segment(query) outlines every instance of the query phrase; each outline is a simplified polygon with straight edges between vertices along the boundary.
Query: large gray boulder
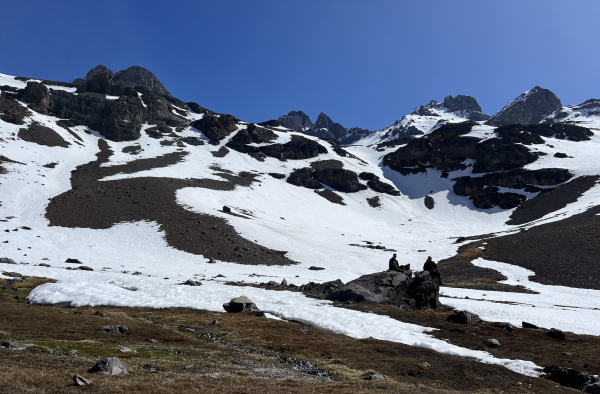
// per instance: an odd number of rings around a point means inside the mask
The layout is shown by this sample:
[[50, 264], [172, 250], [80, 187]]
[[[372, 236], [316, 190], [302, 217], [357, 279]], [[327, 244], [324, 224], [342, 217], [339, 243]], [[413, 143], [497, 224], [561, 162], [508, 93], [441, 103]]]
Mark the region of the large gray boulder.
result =
[[99, 360], [93, 368], [88, 371], [91, 373], [101, 373], [106, 375], [117, 376], [123, 376], [127, 375], [127, 369], [120, 360], [116, 357], [104, 357]]
[[386, 271], [362, 276], [333, 291], [327, 296], [327, 300], [346, 302], [360, 302], [364, 301], [376, 303], [385, 303], [404, 308], [421, 309], [436, 309], [442, 306], [439, 300], [439, 283], [437, 279], [433, 279], [428, 271], [419, 272], [413, 277], [411, 269], [407, 269], [403, 271]]
[[232, 299], [229, 303], [223, 304], [223, 308], [229, 313], [236, 313], [248, 311], [251, 312], [259, 311], [258, 307], [250, 299], [245, 296], [241, 296]]

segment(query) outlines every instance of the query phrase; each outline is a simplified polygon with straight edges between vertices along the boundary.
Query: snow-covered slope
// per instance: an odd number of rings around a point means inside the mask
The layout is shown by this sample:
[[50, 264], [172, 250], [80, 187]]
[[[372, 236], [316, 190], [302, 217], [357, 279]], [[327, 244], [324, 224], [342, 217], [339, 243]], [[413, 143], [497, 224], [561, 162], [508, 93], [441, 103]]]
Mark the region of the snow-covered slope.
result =
[[[359, 338], [370, 337], [413, 345], [502, 365], [531, 376], [537, 373], [532, 362], [497, 359], [488, 353], [461, 348], [429, 336], [431, 328], [414, 326], [386, 317], [333, 307], [330, 302], [313, 300], [298, 293], [225, 285], [225, 281], [259, 282], [284, 279], [297, 285], [339, 279], [345, 282], [367, 273], [386, 269], [390, 253], [382, 250], [356, 247], [368, 241], [396, 250], [402, 263], [419, 269], [428, 254], [439, 260], [456, 254], [458, 237], [519, 232], [520, 227], [505, 224], [513, 210], [475, 208], [469, 199], [452, 193], [451, 179], [459, 175], [473, 175], [471, 166], [442, 178], [439, 170], [429, 168], [426, 172], [404, 176], [382, 165], [382, 157], [396, 148], [372, 149], [368, 144], [394, 138], [391, 128], [378, 137], [342, 150], [311, 136], [280, 127], [266, 127], [253, 132], [266, 134], [271, 141], [231, 144], [238, 134], [252, 129], [250, 124], [221, 116], [195, 112], [171, 103], [172, 112], [189, 125], [178, 130], [171, 128], [158, 137], [150, 124], [143, 124], [140, 138], [134, 141], [109, 141], [84, 125], [65, 128], [57, 117], [30, 111], [20, 125], [0, 119], [0, 153], [5, 174], [0, 174], [0, 230], [0, 255], [16, 260], [17, 265], [0, 263], [0, 270], [59, 279], [57, 283], [42, 285], [31, 294], [31, 302], [52, 303], [69, 300], [75, 305], [185, 306], [220, 311], [223, 303], [244, 293], [272, 316], [299, 321]], [[90, 204], [85, 216], [111, 221], [107, 226], [60, 226], [48, 219], [47, 207], [72, 191], [79, 197], [100, 200], [114, 188], [163, 178], [168, 183], [182, 185], [175, 190], [176, 205], [164, 199], [148, 200], [147, 213], [166, 211], [172, 205], [182, 206], [191, 217], [228, 223], [245, 240], [258, 248], [288, 252], [284, 255], [297, 265], [243, 264], [253, 251], [240, 248], [234, 260], [190, 251], [194, 244], [202, 244], [212, 229], [208, 226], [195, 233], [181, 229], [181, 237], [190, 239], [189, 244], [171, 242], [175, 235], [166, 218], [145, 215], [135, 220], [122, 220], [118, 209], [101, 211], [102, 205]], [[555, 327], [579, 333], [600, 335], [596, 322], [600, 317], [600, 291], [541, 286], [522, 280], [523, 271], [480, 259], [477, 264], [488, 265], [540, 293], [523, 298], [522, 294], [443, 288], [443, 304], [474, 309], [486, 318], [506, 320], [518, 326], [524, 320], [546, 327]], [[337, 192], [344, 204], [333, 203], [311, 189], [286, 182], [297, 170], [333, 164], [355, 174], [370, 172], [403, 193], [399, 196], [377, 192], [362, 179], [356, 179], [362, 190], [351, 193]], [[597, 129], [590, 141], [552, 140], [557, 149], [539, 145], [539, 151], [561, 150], [573, 159], [556, 159], [551, 155], [543, 156], [530, 166], [555, 166], [554, 160], [568, 160], [569, 170], [575, 174], [600, 174], [600, 166], [591, 159], [600, 147], [600, 133]], [[466, 118], [448, 112], [433, 102], [403, 119], [403, 125], [428, 134], [441, 122], [460, 123]], [[600, 186], [595, 186], [559, 213], [565, 216], [548, 215], [532, 225], [536, 225], [574, 215], [598, 204]], [[48, 146], [19, 137], [20, 131], [35, 123], [54, 131], [68, 146]], [[269, 154], [274, 149], [284, 149], [299, 140], [307, 150], [318, 143], [328, 151], [297, 160]], [[218, 140], [209, 138], [189, 123], [209, 118], [231, 133]], [[117, 172], [91, 181], [73, 169], [97, 161], [97, 171]], [[572, 299], [585, 296], [586, 304], [571, 309], [555, 301], [561, 293]], [[484, 139], [495, 136], [493, 127], [477, 126], [467, 135]], [[0, 73], [0, 84], [22, 90], [26, 83]], [[126, 202], [138, 205], [146, 202], [129, 201], [126, 189], [109, 202], [118, 208]], [[65, 259], [77, 258], [94, 271], [75, 270]], [[205, 283], [198, 288], [178, 285], [191, 277]], [[435, 209], [428, 209], [424, 203], [425, 195], [435, 199]], [[72, 207], [63, 206], [55, 217], [69, 216]], [[590, 117], [588, 127], [600, 128], [600, 118]], [[223, 245], [236, 242], [232, 233], [222, 236]], [[322, 182], [318, 193], [333, 188]], [[308, 270], [312, 266], [324, 267], [321, 271]], [[378, 208], [369, 203], [378, 198]], [[212, 256], [217, 264], [206, 264]], [[162, 159], [179, 158], [162, 164]], [[150, 196], [159, 191], [145, 190]], [[29, 104], [17, 102], [23, 109]], [[2, 87], [2, 94], [12, 94]]]

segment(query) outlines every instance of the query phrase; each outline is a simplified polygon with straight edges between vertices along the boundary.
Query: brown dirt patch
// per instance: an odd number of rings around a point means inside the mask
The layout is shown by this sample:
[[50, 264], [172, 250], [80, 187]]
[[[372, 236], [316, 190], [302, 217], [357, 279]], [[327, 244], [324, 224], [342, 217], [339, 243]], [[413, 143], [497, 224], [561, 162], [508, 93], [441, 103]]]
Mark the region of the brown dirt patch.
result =
[[185, 187], [196, 187], [217, 190], [232, 190], [236, 187], [246, 187], [255, 182], [255, 174], [246, 173], [234, 174], [222, 171], [217, 167], [212, 168], [224, 181], [205, 179], [180, 179], [149, 177], [143, 177], [110, 181], [98, 181], [105, 177], [120, 173], [133, 173], [172, 165], [184, 159], [186, 152], [176, 152], [154, 158], [137, 160], [123, 165], [104, 167], [99, 166], [108, 160], [112, 152], [104, 140], [99, 140], [100, 151], [97, 155], [97, 160], [77, 167], [72, 173], [71, 182], [73, 189], [51, 199], [46, 211], [46, 217], [53, 226], [105, 229], [122, 222], [151, 221], [158, 223], [160, 230], [165, 232], [165, 240], [171, 246], [189, 253], [225, 261], [253, 265], [287, 265], [297, 263], [283, 256], [282, 252], [263, 247], [240, 236], [225, 219], [205, 214], [194, 213], [176, 203], [176, 191]]
[[600, 228], [600, 207], [596, 206], [585, 212], [566, 219], [537, 226], [517, 233], [496, 238], [488, 238], [483, 255], [485, 259], [512, 264], [535, 271], [536, 275], [529, 278], [543, 284], [600, 290]]
[[32, 142], [41, 145], [55, 147], [55, 146], [67, 148], [70, 144], [61, 137], [57, 132], [50, 128], [43, 126], [39, 123], [33, 122], [26, 128], [21, 128], [17, 134], [18, 138], [28, 142]]
[[484, 255], [480, 247], [484, 244], [480, 241], [461, 246], [455, 256], [440, 261], [438, 267], [443, 280], [444, 286], [483, 290], [528, 293], [535, 293], [521, 286], [515, 286], [498, 283], [498, 282], [508, 279], [499, 272], [491, 269], [478, 267], [470, 262]]
[[569, 204], [575, 202], [584, 193], [590, 189], [600, 181], [600, 176], [582, 176], [563, 184], [548, 192], [538, 194], [535, 198], [526, 201], [522, 204], [511, 214], [510, 219], [506, 224], [513, 225], [518, 225], [527, 223], [541, 218], [548, 214], [556, 211], [565, 207]]

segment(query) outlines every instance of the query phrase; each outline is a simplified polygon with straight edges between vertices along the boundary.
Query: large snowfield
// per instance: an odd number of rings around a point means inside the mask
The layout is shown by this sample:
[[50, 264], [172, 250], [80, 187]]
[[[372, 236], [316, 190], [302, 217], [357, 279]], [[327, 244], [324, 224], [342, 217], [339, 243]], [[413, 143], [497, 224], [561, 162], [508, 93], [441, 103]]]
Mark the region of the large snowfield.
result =
[[[0, 256], [14, 259], [19, 265], [0, 264], [0, 271], [15, 271], [24, 275], [54, 278], [57, 282], [38, 287], [30, 295], [31, 303], [53, 303], [70, 301], [73, 306], [96, 305], [155, 307], [190, 307], [223, 312], [222, 304], [237, 296], [246, 295], [271, 317], [298, 321], [357, 338], [369, 337], [433, 349], [441, 353], [474, 358], [486, 363], [500, 364], [526, 375], [537, 376], [537, 365], [527, 361], [497, 359], [487, 352], [465, 349], [435, 338], [429, 334], [433, 329], [400, 322], [385, 316], [333, 307], [330, 302], [305, 297], [302, 293], [225, 285], [226, 280], [253, 283], [286, 280], [297, 285], [340, 279], [346, 283], [362, 275], [387, 269], [390, 252], [351, 246], [369, 241], [396, 250], [401, 264], [410, 264], [413, 270], [420, 269], [428, 255], [438, 260], [453, 256], [457, 250], [456, 238], [491, 233], [506, 234], [522, 228], [505, 224], [512, 210], [477, 210], [468, 199], [454, 194], [449, 180], [441, 178], [438, 171], [431, 170], [426, 174], [404, 176], [381, 166], [381, 157], [397, 148], [375, 151], [367, 141], [345, 148], [363, 161], [340, 157], [333, 152], [305, 161], [266, 159], [263, 163], [233, 150], [221, 159], [210, 154], [220, 146], [205, 145], [184, 147], [190, 153], [179, 164], [131, 174], [118, 174], [108, 179], [139, 177], [206, 178], [220, 179], [210, 167], [216, 165], [234, 172], [253, 171], [261, 174], [251, 186], [228, 191], [188, 188], [178, 190], [178, 203], [192, 211], [223, 217], [244, 237], [272, 249], [286, 251], [289, 258], [300, 263], [290, 266], [242, 265], [217, 260], [217, 264], [208, 264], [209, 256], [192, 255], [169, 246], [154, 222], [120, 223], [107, 230], [50, 226], [44, 213], [49, 199], [71, 189], [70, 174], [75, 167], [96, 159], [98, 134], [86, 134], [83, 125], [73, 129], [85, 140], [80, 144], [64, 129], [56, 125], [56, 118], [34, 113], [31, 119], [53, 129], [72, 145], [68, 148], [43, 146], [15, 138], [20, 127], [0, 120], [0, 154], [20, 163], [3, 163], [9, 172], [0, 177], [1, 189], [0, 224], [0, 241]], [[600, 291], [543, 285], [529, 281], [532, 272], [516, 266], [479, 259], [474, 264], [500, 271], [509, 279], [505, 283], [522, 285], [538, 294], [509, 293], [442, 287], [441, 303], [479, 314], [483, 320], [509, 322], [517, 326], [525, 321], [544, 327], [584, 334], [600, 335]], [[266, 175], [271, 172], [288, 174], [313, 160], [340, 159], [346, 168], [356, 172], [369, 171], [394, 184], [403, 194], [397, 197], [376, 193], [370, 189], [354, 193], [340, 193], [346, 205], [333, 204], [311, 190], [294, 186]], [[576, 175], [600, 174], [600, 163], [596, 158], [600, 148], [600, 119], [588, 118], [595, 135], [585, 143], [562, 140], [553, 141], [554, 149], [540, 144], [537, 149], [551, 152], [527, 168], [567, 167]], [[142, 133], [142, 137], [133, 143], [107, 141], [114, 153], [107, 166], [178, 151], [176, 146], [165, 146]], [[600, 201], [600, 186], [596, 185], [572, 204], [529, 225], [538, 225], [583, 212]], [[77, 258], [95, 271], [67, 270], [66, 258]], [[0, 84], [23, 88], [25, 83], [0, 73]], [[138, 155], [122, 154], [121, 149], [134, 143], [144, 148]], [[365, 199], [380, 195], [381, 207], [371, 208]], [[221, 210], [224, 205], [251, 219], [224, 214]], [[435, 208], [429, 211], [422, 200], [428, 194], [435, 200]], [[200, 280], [204, 285], [197, 287], [178, 285], [188, 279]], [[552, 156], [555, 151], [566, 153], [573, 158], [557, 159]], [[194, 129], [188, 128], [180, 136], [201, 136]], [[277, 142], [287, 142], [291, 133], [282, 131]], [[486, 126], [472, 132], [493, 133], [493, 129]], [[452, 173], [449, 178], [469, 174], [469, 170]], [[307, 270], [311, 266], [325, 267], [322, 271]], [[42, 167], [51, 162], [58, 163], [55, 168]], [[37, 266], [45, 262], [52, 267]]]

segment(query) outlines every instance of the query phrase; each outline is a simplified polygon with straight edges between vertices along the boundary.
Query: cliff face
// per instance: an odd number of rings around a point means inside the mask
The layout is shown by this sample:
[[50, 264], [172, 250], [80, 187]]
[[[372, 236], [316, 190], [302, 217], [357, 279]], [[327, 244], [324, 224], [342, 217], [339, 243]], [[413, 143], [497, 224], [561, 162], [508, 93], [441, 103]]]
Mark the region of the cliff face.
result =
[[494, 126], [503, 126], [513, 124], [534, 124], [539, 122], [552, 113], [562, 108], [561, 101], [554, 93], [547, 89], [537, 86], [529, 91], [522, 94], [503, 108], [489, 119], [486, 124]]
[[284, 127], [298, 131], [304, 131], [312, 127], [313, 124], [308, 115], [301, 111], [291, 111], [287, 114], [279, 117], [278, 120]]

